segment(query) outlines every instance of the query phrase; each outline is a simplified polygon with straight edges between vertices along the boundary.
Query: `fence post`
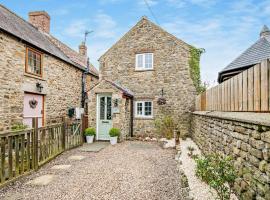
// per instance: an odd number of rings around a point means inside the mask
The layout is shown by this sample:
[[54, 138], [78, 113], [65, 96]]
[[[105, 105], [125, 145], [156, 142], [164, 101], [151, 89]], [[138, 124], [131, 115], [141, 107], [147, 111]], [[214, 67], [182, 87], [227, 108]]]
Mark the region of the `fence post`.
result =
[[66, 148], [66, 126], [65, 119], [63, 116], [62, 121], [62, 138], [63, 136], [62, 141], [62, 146], [63, 152]]
[[84, 137], [85, 123], [85, 118], [83, 113], [81, 116], [81, 144], [85, 143], [84, 142]]
[[37, 118], [32, 118], [32, 126], [34, 133], [33, 143], [34, 149], [34, 153], [33, 157], [34, 163], [34, 169], [37, 170], [38, 168], [38, 118], [36, 117]]

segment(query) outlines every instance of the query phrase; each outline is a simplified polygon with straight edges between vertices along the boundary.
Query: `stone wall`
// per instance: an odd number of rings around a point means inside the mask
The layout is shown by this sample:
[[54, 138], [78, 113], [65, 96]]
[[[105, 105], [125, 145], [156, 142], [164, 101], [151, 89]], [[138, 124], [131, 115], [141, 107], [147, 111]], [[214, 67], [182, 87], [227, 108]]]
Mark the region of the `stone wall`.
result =
[[108, 82], [104, 80], [102, 80], [93, 88], [88, 92], [89, 99], [88, 106], [88, 110], [90, 111], [89, 118], [89, 126], [97, 129], [97, 126], [96, 128], [98, 118], [97, 113], [97, 94], [111, 94], [112, 96], [112, 100], [117, 99], [119, 99], [119, 112], [115, 113], [112, 114], [112, 127], [119, 128], [121, 131], [120, 140], [126, 139], [130, 134], [130, 108], [131, 100], [128, 98], [124, 98], [122, 92], [118, 89], [116, 88]]
[[[73, 107], [80, 107], [81, 103], [81, 85], [82, 71], [56, 58], [44, 53], [43, 56], [43, 78], [38, 78], [25, 73], [25, 61], [26, 45], [15, 38], [3, 33], [0, 33], [0, 131], [8, 130], [15, 123], [23, 122], [23, 109], [24, 93], [27, 92], [42, 94], [45, 96], [45, 124], [54, 123], [61, 120], [61, 117], [66, 116], [68, 108]], [[37, 91], [35, 86], [37, 82], [41, 83], [44, 87], [41, 93]]]
[[[166, 32], [148, 20], [144, 18], [122, 38], [106, 53], [100, 58], [100, 75], [101, 79], [107, 79], [118, 83], [133, 92], [135, 100], [152, 100], [153, 104], [154, 114], [152, 119], [138, 118], [134, 118], [134, 135], [141, 135], [148, 136], [154, 134], [154, 119], [160, 117], [165, 114], [172, 115], [174, 119], [179, 121], [182, 134], [187, 134], [189, 130], [189, 111], [193, 109], [196, 94], [196, 90], [190, 77], [189, 65], [188, 63], [190, 56], [189, 49], [189, 45]], [[135, 70], [135, 61], [136, 53], [142, 53], [144, 52], [152, 52], [154, 55], [154, 65], [153, 70], [141, 71]], [[163, 106], [157, 105], [157, 100], [161, 95], [162, 88], [168, 104]]]
[[[256, 113], [244, 113], [245, 117], [241, 117], [242, 113], [226, 113], [223, 117], [221, 113], [195, 112], [192, 117], [192, 130], [191, 134], [193, 139], [204, 153], [219, 153], [233, 156], [235, 163], [235, 167], [238, 173], [234, 189], [239, 197], [246, 200], [253, 199], [270, 199], [270, 119], [270, 114]], [[257, 120], [261, 118], [261, 122]]]

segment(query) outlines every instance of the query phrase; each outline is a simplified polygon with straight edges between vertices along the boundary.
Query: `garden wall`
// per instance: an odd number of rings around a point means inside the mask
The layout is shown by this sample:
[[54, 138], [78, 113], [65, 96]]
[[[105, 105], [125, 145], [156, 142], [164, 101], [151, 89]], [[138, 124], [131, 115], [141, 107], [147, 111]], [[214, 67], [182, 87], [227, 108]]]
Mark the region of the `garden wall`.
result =
[[201, 112], [194, 112], [192, 116], [191, 133], [193, 139], [204, 153], [214, 153], [216, 152], [233, 156], [235, 162], [234, 164], [238, 174], [234, 188], [238, 196], [242, 199], [248, 200], [249, 199], [270, 199], [270, 113], [240, 113], [232, 112], [228, 113], [220, 112]]

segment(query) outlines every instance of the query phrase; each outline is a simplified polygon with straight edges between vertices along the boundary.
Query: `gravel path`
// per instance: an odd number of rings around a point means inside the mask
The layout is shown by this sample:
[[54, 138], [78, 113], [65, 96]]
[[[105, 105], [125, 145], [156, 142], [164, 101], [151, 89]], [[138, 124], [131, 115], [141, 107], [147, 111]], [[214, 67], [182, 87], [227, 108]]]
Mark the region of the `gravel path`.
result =
[[[79, 149], [75, 149], [64, 153], [31, 175], [21, 179], [13, 184], [0, 190], [0, 199], [27, 199], [35, 200], [44, 199], [48, 200], [61, 199], [91, 199], [130, 200], [134, 199], [138, 200], [143, 199], [152, 200], [172, 200], [181, 199], [180, 189], [180, 184], [176, 161], [174, 160], [175, 150], [165, 150], [160, 148], [157, 143], [131, 142], [127, 141], [113, 146], [109, 146], [97, 153], [79, 151]], [[35, 186], [27, 184], [27, 182], [42, 175], [54, 175], [55, 177], [52, 182], [45, 186]], [[55, 165], [61, 165], [71, 165], [70, 168], [62, 170], [50, 169]], [[73, 155], [78, 155], [85, 156], [85, 159], [77, 161], [67, 159]]]

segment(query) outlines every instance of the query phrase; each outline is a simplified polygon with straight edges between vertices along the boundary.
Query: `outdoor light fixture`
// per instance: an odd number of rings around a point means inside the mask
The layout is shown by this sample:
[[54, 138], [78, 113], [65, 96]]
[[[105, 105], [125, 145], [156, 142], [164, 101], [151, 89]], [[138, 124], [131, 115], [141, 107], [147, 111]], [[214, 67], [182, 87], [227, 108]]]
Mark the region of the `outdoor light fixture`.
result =
[[164, 96], [164, 90], [162, 87], [161, 93], [161, 97], [159, 97], [157, 101], [158, 105], [165, 105], [166, 103], [166, 99], [162, 96]]
[[36, 82], [36, 87], [39, 92], [41, 93], [43, 89], [43, 88], [42, 84], [38, 82], [37, 84]]

